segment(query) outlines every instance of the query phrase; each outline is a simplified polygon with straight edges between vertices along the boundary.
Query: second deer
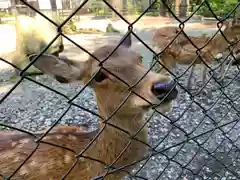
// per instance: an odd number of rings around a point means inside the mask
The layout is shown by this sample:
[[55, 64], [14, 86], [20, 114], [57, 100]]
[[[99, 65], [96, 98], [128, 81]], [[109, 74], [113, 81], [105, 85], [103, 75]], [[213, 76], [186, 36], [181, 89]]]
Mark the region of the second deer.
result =
[[[176, 64], [181, 64], [192, 65], [192, 66], [188, 80], [187, 85], [188, 88], [191, 88], [191, 81], [193, 74], [194, 69], [197, 64], [201, 64], [202, 69], [201, 73], [201, 79], [203, 84], [206, 82], [207, 67], [204, 63], [208, 64], [212, 64], [212, 59], [219, 53], [225, 52], [228, 46], [228, 43], [220, 33], [205, 47], [201, 49], [200, 53], [201, 59], [197, 58], [196, 49], [183, 34], [180, 33], [178, 37], [174, 41], [165, 51], [161, 53], [159, 57], [162, 64], [171, 71], [176, 67]], [[180, 30], [176, 27], [165, 27], [167, 28], [162, 28], [154, 32], [152, 40], [154, 48], [156, 49], [156, 53], [158, 53], [166, 47], [177, 34]], [[233, 21], [232, 23], [228, 22], [225, 22], [225, 28], [222, 32], [229, 41], [233, 39], [240, 34], [240, 27]], [[210, 38], [205, 36], [196, 37], [188, 36], [192, 41], [198, 48], [203, 47], [207, 43]], [[160, 72], [161, 69], [158, 65], [155, 69], [155, 71]], [[221, 68], [221, 74], [223, 74], [224, 63]]]
[[[93, 78], [89, 86], [94, 90], [98, 106], [99, 116], [99, 131], [103, 130], [98, 137], [96, 132], [86, 132], [75, 126], [64, 126], [58, 127], [49, 132], [39, 143], [35, 142], [36, 138], [42, 136], [43, 132], [35, 133], [35, 137], [28, 134], [4, 132], [0, 133], [0, 174], [6, 178], [10, 178], [14, 180], [24, 179], [25, 180], [55, 180], [59, 179], [76, 180], [88, 180], [100, 176], [106, 175], [105, 180], [120, 180], [135, 166], [134, 162], [141, 159], [147, 153], [148, 132], [145, 126], [144, 115], [151, 107], [156, 107], [159, 111], [164, 112], [171, 110], [172, 101], [176, 99], [178, 92], [172, 79], [168, 76], [154, 73], [150, 71], [139, 83], [133, 86], [136, 82], [140, 80], [148, 70], [140, 64], [141, 55], [129, 49], [130, 43], [126, 41], [102, 64], [92, 57], [90, 57], [85, 61], [74, 61], [67, 58], [63, 58], [45, 54], [38, 59], [34, 64], [35, 67], [54, 78], [61, 83], [66, 83], [77, 82], [85, 84], [92, 78]], [[98, 58], [101, 62], [113, 51], [116, 45], [106, 45], [93, 52], [93, 55]], [[84, 150], [95, 136], [95, 140], [80, 157], [75, 156]], [[29, 156], [31, 157], [19, 168], [19, 167]], [[31, 156], [31, 153], [36, 147], [37, 149]], [[51, 144], [66, 147], [60, 148]], [[114, 168], [121, 168], [115, 172]], [[37, 55], [33, 55], [32, 60]], [[119, 105], [124, 102], [122, 106]]]

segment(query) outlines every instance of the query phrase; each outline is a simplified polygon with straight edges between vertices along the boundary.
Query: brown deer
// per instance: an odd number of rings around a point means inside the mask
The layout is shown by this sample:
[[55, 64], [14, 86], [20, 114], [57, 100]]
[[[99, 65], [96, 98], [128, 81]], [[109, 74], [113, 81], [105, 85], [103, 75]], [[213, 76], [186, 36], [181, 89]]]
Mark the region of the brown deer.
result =
[[[201, 64], [202, 66], [201, 77], [203, 85], [206, 81], [207, 67], [203, 62], [203, 61], [207, 64], [211, 64], [213, 58], [219, 53], [226, 51], [228, 44], [227, 42], [221, 34], [219, 34], [213, 38], [213, 40], [209, 42], [207, 46], [203, 48], [200, 52], [201, 59], [197, 58], [196, 49], [181, 32], [177, 38], [174, 41], [164, 52], [160, 54], [159, 58], [161, 63], [167, 68], [172, 71], [176, 66], [176, 64], [184, 64], [188, 65], [192, 64], [192, 66], [189, 77], [187, 85], [189, 89], [191, 86], [191, 81], [194, 69], [197, 64]], [[176, 27], [166, 27], [156, 31], [153, 34], [152, 40], [153, 42], [153, 46], [158, 54], [161, 50], [159, 50], [165, 48], [177, 34], [180, 30]], [[225, 21], [225, 28], [222, 33], [230, 40], [234, 38], [240, 34], [240, 30], [239, 26], [234, 22], [230, 23]], [[210, 38], [203, 35], [204, 36], [196, 37], [189, 36], [193, 43], [199, 48], [203, 47], [207, 43]], [[156, 65], [154, 71], [159, 72], [163, 69]], [[222, 69], [224, 65], [222, 64], [221, 70], [221, 74], [223, 74]], [[165, 71], [163, 67], [164, 72]]]
[[[224, 65], [221, 65], [220, 74], [221, 72], [221, 77], [220, 81], [221, 80], [225, 77], [228, 70], [229, 70], [230, 66], [239, 65], [240, 65], [240, 46], [239, 39], [240, 41], [240, 36], [235, 38], [230, 42], [234, 44], [231, 48], [231, 52], [232, 52], [230, 55], [229, 48], [227, 51], [223, 52], [221, 57], [223, 60]], [[231, 57], [230, 61], [226, 58], [228, 57]], [[232, 57], [233, 55], [234, 57], [234, 58]], [[240, 30], [240, 25], [239, 28]], [[226, 68], [223, 68], [224, 67]]]
[[[85, 61], [74, 61], [67, 58], [58, 57], [51, 55], [43, 54], [33, 65], [43, 72], [53, 77], [61, 83], [66, 83], [77, 82], [85, 84], [92, 78], [93, 78], [89, 86], [94, 90], [98, 106], [99, 116], [99, 131], [93, 132], [87, 132], [76, 126], [59, 126], [51, 130], [42, 140], [39, 145], [35, 142], [36, 138], [28, 134], [4, 132], [0, 133], [0, 174], [7, 178], [11, 177], [14, 180], [53, 180], [62, 179], [67, 172], [70, 173], [63, 179], [72, 180], [86, 180], [107, 174], [104, 179], [111, 180], [120, 180], [127, 175], [126, 171], [130, 171], [136, 166], [134, 162], [141, 159], [147, 153], [148, 132], [145, 126], [144, 115], [150, 108], [156, 108], [163, 113], [167, 111], [171, 110], [172, 101], [176, 99], [178, 92], [173, 81], [170, 76], [158, 74], [151, 71], [147, 73], [143, 79], [139, 81], [148, 70], [143, 67], [140, 62], [141, 56], [130, 49], [129, 44], [123, 43], [104, 63], [103, 61], [114, 49], [117, 45], [106, 45], [94, 51], [93, 56], [98, 58], [102, 64], [102, 68], [98, 61], [94, 58], [90, 57]], [[131, 166], [126, 167], [120, 171], [116, 171], [109, 174], [104, 165], [112, 165], [113, 168], [120, 168], [133, 162]], [[96, 138], [89, 148], [80, 157], [74, 156], [83, 151], [93, 138]], [[32, 152], [36, 147], [37, 149], [33, 154], [16, 173], [12, 175], [17, 169]], [[50, 144], [51, 143], [66, 147], [66, 149], [57, 147]], [[39, 137], [43, 135], [43, 131], [34, 134]], [[36, 55], [32, 55], [30, 60], [32, 61]], [[99, 136], [95, 135], [102, 130]], [[103, 121], [108, 120], [108, 125]], [[73, 169], [70, 168], [76, 163]], [[100, 162], [93, 160], [98, 159]], [[120, 77], [124, 83], [119, 79]], [[122, 106], [119, 105], [124, 102]]]
[[[232, 30], [232, 39], [227, 38], [231, 43], [232, 45], [230, 49], [232, 49], [233, 56], [236, 58], [231, 58], [231, 60], [230, 61], [226, 60], [226, 57], [230, 55], [230, 52], [228, 48], [224, 51], [223, 51], [222, 55], [222, 59], [224, 59], [223, 65], [221, 65], [220, 73], [221, 75], [221, 79], [219, 80], [222, 80], [225, 76], [228, 70], [232, 65], [236, 65], [240, 64], [240, 23], [239, 19], [234, 19], [232, 22], [232, 26], [233, 26], [231, 30]], [[223, 67], [227, 66], [226, 67], [226, 68]]]

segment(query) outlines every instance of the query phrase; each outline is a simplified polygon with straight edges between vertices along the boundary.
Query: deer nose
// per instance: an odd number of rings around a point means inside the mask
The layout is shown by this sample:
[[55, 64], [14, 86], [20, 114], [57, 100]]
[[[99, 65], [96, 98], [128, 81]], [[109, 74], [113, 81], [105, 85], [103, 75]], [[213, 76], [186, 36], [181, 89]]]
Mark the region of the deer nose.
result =
[[[152, 89], [151, 90], [154, 95], [160, 100], [164, 99], [163, 102], [168, 102], [173, 100], [176, 99], [176, 98], [178, 94], [178, 90], [176, 89], [176, 85], [175, 81], [171, 81], [167, 82], [157, 82], [152, 85]], [[168, 95], [167, 96], [167, 97], [164, 96]]]

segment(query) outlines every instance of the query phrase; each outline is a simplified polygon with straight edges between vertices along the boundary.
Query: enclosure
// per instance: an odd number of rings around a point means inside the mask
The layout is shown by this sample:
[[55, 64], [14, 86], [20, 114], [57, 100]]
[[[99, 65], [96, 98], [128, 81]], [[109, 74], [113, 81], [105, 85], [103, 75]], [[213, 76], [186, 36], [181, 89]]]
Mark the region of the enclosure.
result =
[[[200, 85], [200, 67], [195, 71], [193, 79], [193, 89], [187, 89], [186, 84], [191, 65], [177, 65], [176, 73], [170, 73], [177, 85], [179, 94], [173, 105], [172, 113], [163, 114], [154, 108], [146, 114], [144, 127], [148, 127], [148, 153], [132, 164], [138, 164], [133, 171], [127, 172], [126, 179], [155, 179], [166, 180], [181, 179], [186, 180], [209, 179], [240, 179], [240, 121], [240, 73], [239, 64], [230, 66], [222, 82], [215, 77], [213, 72], [218, 72], [218, 61], [213, 60], [213, 64], [207, 65], [209, 71], [206, 84]], [[194, 8], [186, 10], [185, 16], [175, 15], [175, 6], [169, 7], [169, 1], [150, 1], [139, 9], [133, 8], [132, 3], [123, 10], [115, 9], [112, 1], [102, 0], [101, 5], [98, 10], [83, 11], [79, 14], [80, 10], [85, 8], [91, 4], [91, 0], [83, 0], [67, 13], [63, 16], [61, 9], [58, 14], [62, 20], [60, 25], [55, 24], [58, 31], [57, 37], [63, 36], [64, 50], [61, 54], [70, 58], [75, 58], [91, 56], [94, 50], [106, 44], [117, 43], [116, 48], [122, 43], [121, 38], [128, 34], [132, 34], [132, 49], [141, 54], [144, 67], [152, 70], [153, 66], [161, 62], [156, 57], [162, 52], [154, 52], [152, 44], [152, 35], [155, 29], [170, 26], [174, 26], [185, 32], [187, 36], [200, 36], [204, 34], [211, 37], [218, 33], [224, 36], [221, 27], [225, 20], [239, 19], [240, 2], [232, 0], [225, 4], [224, 10], [221, 5], [217, 11], [216, 2], [206, 0], [200, 1], [188, 1]], [[14, 73], [15, 66], [7, 59], [0, 56], [0, 108], [0, 127], [2, 131], [17, 131], [32, 136], [37, 131], [44, 131], [43, 136], [36, 138], [36, 144], [44, 143], [42, 139], [50, 133], [52, 128], [58, 124], [75, 124], [82, 125], [86, 131], [95, 131], [98, 127], [98, 109], [93, 91], [89, 87], [77, 84], [62, 84], [45, 74], [37, 76], [24, 76], [27, 70], [38, 58], [29, 63], [25, 68], [18, 70], [22, 71], [17, 78], [10, 78]], [[14, 20], [8, 20], [13, 23], [0, 23], [0, 34], [1, 38], [0, 53], [12, 52], [16, 47], [16, 32], [14, 26]], [[92, 29], [93, 33], [76, 32], [69, 34], [62, 30], [74, 16], [79, 16], [73, 21], [77, 29]], [[107, 168], [107, 173], [99, 175], [94, 179], [104, 179], [107, 175], [124, 169], [128, 164], [116, 168], [110, 164], [99, 162]], [[13, 179], [16, 173], [21, 170], [25, 162], [39, 149], [35, 148], [19, 168], [13, 170], [11, 177], [1, 173], [2, 179]], [[27, 1], [20, 0], [22, 4], [40, 14], [48, 20], [52, 21], [45, 12], [29, 5]], [[104, 32], [110, 22], [120, 33]], [[169, 17], [159, 16], [159, 6], [164, 7]], [[62, 179], [68, 179], [71, 169], [67, 172], [62, 172]], [[227, 40], [230, 48], [239, 43], [239, 33], [235, 44]], [[211, 16], [211, 19], [199, 19], [198, 12], [202, 15]], [[234, 59], [233, 48], [224, 61], [228, 61], [230, 56]], [[82, 157], [82, 152], [76, 152], [76, 161]], [[196, 56], [201, 56], [199, 52], [205, 47], [197, 47]], [[106, 9], [111, 12], [111, 16], [104, 14], [102, 9]], [[0, 133], [0, 152], [3, 150], [1, 146], [3, 139]], [[46, 51], [48, 47], [39, 52], [39, 57]], [[129, 142], [135, 137], [129, 136]], [[121, 151], [119, 157], [123, 154], [125, 150]], [[111, 126], [105, 120], [106, 126]], [[129, 92], [133, 91], [129, 85]], [[83, 151], [90, 147], [92, 142], [87, 147]]]

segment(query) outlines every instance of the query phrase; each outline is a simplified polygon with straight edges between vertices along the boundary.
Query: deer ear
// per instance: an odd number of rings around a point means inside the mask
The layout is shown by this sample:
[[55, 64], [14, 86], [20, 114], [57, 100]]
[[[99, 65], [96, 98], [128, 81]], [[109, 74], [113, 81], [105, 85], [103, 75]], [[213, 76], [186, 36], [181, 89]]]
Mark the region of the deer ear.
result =
[[[40, 56], [33, 65], [38, 69], [44, 73], [49, 75], [53, 77], [58, 81], [61, 83], [68, 83], [76, 81], [81, 79], [80, 76], [81, 74], [80, 67], [74, 66], [73, 64], [75, 63], [70, 63], [71, 61], [66, 58], [62, 59], [58, 57], [51, 55], [44, 54]], [[29, 57], [30, 62], [31, 61], [34, 60], [37, 56], [38, 55], [34, 54]]]
[[[132, 40], [131, 40], [131, 33], [126, 35], [121, 39], [121, 41], [124, 39], [123, 43], [121, 44], [121, 46], [124, 46], [128, 48], [130, 48], [132, 44]], [[126, 39], [124, 39], [126, 37]], [[126, 36], [127, 36], [127, 37]]]

